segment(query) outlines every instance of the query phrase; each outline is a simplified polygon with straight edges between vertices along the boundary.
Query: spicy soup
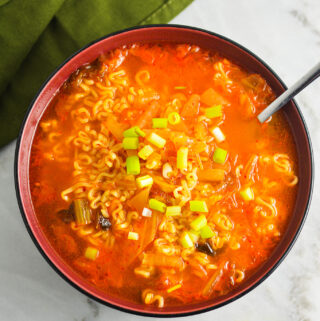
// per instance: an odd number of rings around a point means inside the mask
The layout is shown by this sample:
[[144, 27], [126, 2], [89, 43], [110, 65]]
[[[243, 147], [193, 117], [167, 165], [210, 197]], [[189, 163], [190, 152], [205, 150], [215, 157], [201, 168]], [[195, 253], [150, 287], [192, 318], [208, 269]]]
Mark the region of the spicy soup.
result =
[[30, 167], [30, 183], [34, 207], [39, 221], [49, 241], [62, 258], [89, 283], [109, 294], [136, 302], [163, 307], [203, 301], [228, 293], [256, 271], [270, 255], [284, 233], [294, 204], [298, 182], [296, 152], [288, 124], [280, 111], [262, 125], [255, 116], [276, 97], [262, 76], [248, 72], [219, 54], [186, 44], [133, 44], [102, 55], [95, 61], [77, 70], [64, 84], [54, 98], [39, 123], [32, 147]]

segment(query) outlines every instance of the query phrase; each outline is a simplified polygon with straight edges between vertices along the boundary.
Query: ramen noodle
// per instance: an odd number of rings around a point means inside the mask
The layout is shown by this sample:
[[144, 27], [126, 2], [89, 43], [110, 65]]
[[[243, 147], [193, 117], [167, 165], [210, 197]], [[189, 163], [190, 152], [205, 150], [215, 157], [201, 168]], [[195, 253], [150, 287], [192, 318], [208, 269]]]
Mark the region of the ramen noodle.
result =
[[262, 125], [255, 117], [276, 97], [262, 76], [245, 70], [217, 53], [209, 52], [193, 45], [163, 43], [125, 46], [102, 55], [93, 63], [85, 65], [72, 74], [57, 93], [40, 121], [33, 143], [30, 167], [30, 180], [33, 201], [37, 216], [46, 236], [60, 256], [89, 283], [111, 295], [140, 303], [162, 307], [198, 302], [226, 294], [250, 277], [266, 260], [279, 242], [285, 230], [293, 208], [298, 182], [296, 152], [291, 132], [283, 115], [279, 112]]

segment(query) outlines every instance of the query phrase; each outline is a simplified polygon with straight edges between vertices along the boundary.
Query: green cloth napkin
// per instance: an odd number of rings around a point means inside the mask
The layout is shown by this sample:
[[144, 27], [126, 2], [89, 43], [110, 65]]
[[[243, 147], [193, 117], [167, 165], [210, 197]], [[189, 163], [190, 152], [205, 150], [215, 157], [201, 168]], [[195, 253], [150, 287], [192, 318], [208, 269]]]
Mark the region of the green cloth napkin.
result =
[[69, 56], [74, 52], [91, 41], [115, 31], [138, 25], [161, 23], [167, 23], [193, 0], [42, 0], [0, 0], [0, 148], [17, 136], [24, 115], [32, 99], [48, 76]]

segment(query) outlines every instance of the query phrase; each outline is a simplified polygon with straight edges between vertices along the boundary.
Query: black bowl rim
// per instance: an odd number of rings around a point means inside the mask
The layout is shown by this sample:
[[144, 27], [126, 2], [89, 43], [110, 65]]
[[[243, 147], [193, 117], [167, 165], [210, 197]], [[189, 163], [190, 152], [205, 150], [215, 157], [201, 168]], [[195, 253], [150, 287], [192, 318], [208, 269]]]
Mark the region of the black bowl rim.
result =
[[90, 298], [106, 306], [125, 312], [141, 316], [166, 318], [177, 317], [182, 317], [194, 315], [214, 310], [230, 303], [240, 298], [254, 289], [271, 275], [289, 253], [297, 239], [301, 231], [306, 219], [309, 210], [313, 192], [314, 180], [314, 157], [310, 135], [304, 118], [298, 105], [294, 99], [291, 100], [297, 110], [303, 124], [308, 141], [310, 153], [311, 167], [310, 190], [306, 207], [303, 217], [297, 231], [292, 240], [283, 254], [266, 274], [246, 290], [227, 300], [217, 305], [190, 312], [174, 313], [162, 314], [146, 312], [142, 312], [119, 306], [100, 299], [92, 295], [74, 283], [60, 271], [48, 257], [41, 247], [33, 234], [26, 217], [22, 204], [19, 187], [18, 172], [18, 159], [21, 140], [26, 121], [31, 111], [36, 100], [44, 88], [54, 75], [69, 61], [83, 50], [100, 41], [115, 35], [138, 29], [159, 28], [168, 27], [173, 28], [193, 30], [209, 34], [228, 42], [238, 47], [259, 61], [265, 68], [269, 70], [272, 74], [280, 83], [284, 89], [288, 88], [271, 67], [255, 54], [245, 47], [234, 41], [222, 35], [200, 28], [185, 25], [175, 24], [150, 24], [152, 25], [137, 26], [114, 32], [93, 41], [83, 47], [70, 56], [54, 70], [44, 82], [31, 102], [27, 110], [20, 128], [16, 144], [14, 164], [14, 176], [16, 195], [21, 215], [28, 232], [35, 245], [43, 257], [58, 275], [76, 289]]

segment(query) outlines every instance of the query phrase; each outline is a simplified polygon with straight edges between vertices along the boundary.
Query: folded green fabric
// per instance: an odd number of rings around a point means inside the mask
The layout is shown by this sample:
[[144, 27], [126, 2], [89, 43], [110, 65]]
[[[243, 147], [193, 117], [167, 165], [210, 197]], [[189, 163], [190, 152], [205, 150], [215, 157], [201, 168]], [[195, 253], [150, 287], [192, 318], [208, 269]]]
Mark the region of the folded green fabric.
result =
[[29, 104], [41, 85], [54, 69], [74, 52], [91, 41], [115, 31], [138, 25], [160, 23], [167, 23], [193, 0], [45, 0], [0, 0], [0, 147], [5, 145], [17, 136], [22, 121]]

